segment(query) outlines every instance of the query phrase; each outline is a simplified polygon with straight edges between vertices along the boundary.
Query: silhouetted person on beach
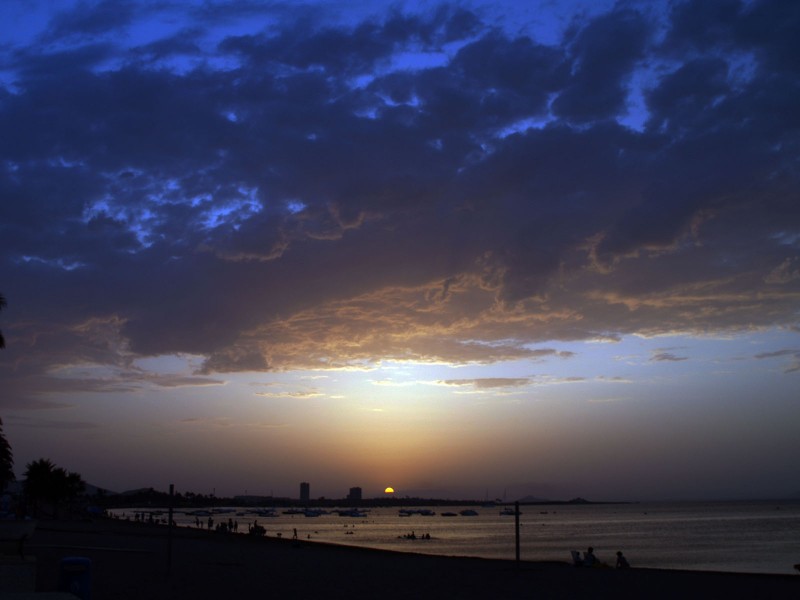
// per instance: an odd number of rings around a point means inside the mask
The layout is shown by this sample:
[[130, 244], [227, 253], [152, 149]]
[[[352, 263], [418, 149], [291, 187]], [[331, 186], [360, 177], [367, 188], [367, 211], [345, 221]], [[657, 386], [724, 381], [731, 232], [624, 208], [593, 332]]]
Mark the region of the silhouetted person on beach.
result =
[[589, 547], [584, 554], [583, 561], [583, 566], [590, 567], [594, 566], [597, 560], [593, 552], [593, 547]]
[[630, 564], [624, 556], [621, 550], [616, 553], [617, 557], [616, 562], [616, 568], [620, 569], [625, 568], [630, 568]]

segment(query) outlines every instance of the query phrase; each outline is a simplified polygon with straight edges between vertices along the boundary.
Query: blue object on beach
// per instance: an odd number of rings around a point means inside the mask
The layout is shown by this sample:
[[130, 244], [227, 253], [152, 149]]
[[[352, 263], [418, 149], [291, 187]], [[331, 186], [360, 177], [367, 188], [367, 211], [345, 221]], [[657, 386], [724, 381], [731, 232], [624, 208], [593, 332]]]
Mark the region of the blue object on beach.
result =
[[90, 559], [83, 557], [66, 557], [61, 560], [59, 574], [58, 591], [63, 591], [68, 592], [83, 600], [90, 600], [91, 578], [91, 563]]

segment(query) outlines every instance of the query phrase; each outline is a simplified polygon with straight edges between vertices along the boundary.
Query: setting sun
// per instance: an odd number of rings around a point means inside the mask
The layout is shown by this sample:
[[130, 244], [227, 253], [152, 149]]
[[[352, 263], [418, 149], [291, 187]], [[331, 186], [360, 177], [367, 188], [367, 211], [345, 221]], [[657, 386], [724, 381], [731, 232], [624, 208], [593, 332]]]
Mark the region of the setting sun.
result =
[[387, 488], [383, 491], [388, 494], [394, 493], [394, 489], [391, 487], [385, 487]]

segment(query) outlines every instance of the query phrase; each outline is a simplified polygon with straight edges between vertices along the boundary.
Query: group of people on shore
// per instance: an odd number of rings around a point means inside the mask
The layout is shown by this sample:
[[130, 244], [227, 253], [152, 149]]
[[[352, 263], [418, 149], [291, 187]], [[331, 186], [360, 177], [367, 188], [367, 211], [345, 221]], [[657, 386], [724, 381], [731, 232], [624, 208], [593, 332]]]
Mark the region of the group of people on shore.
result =
[[[225, 533], [230, 532], [232, 533], [237, 532], [239, 527], [238, 520], [228, 519], [227, 523], [223, 520], [215, 525], [215, 522], [212, 516], [208, 516], [206, 524], [209, 531], [213, 530], [219, 532]], [[197, 515], [195, 518], [195, 526], [198, 528], [203, 528], [203, 523]]]
[[[582, 558], [578, 551], [572, 551], [573, 563], [576, 567], [608, 567], [608, 565], [602, 562], [595, 556], [593, 547], [588, 547], [587, 551], [583, 553]], [[623, 569], [630, 568], [630, 564], [621, 551], [617, 551], [616, 556], [616, 562], [615, 567], [618, 569]]]
[[421, 535], [422, 536], [417, 536], [413, 530], [409, 533], [398, 537], [400, 539], [405, 539], [414, 540], [418, 539], [429, 540], [431, 539], [430, 533], [426, 533]]

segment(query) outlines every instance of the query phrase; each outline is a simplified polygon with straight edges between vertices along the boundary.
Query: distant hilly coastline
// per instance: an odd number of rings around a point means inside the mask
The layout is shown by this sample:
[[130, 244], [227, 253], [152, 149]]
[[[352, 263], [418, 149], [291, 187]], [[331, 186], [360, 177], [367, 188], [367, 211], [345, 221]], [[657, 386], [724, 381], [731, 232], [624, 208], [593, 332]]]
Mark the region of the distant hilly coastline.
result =
[[[638, 501], [622, 500], [607, 500], [599, 501], [587, 499], [579, 496], [566, 500], [561, 500], [531, 495], [527, 495], [516, 500], [499, 500], [489, 501], [476, 499], [456, 500], [449, 498], [421, 497], [392, 497], [366, 498], [356, 503], [363, 506], [406, 506], [485, 505], [509, 506], [517, 502], [521, 505], [596, 505], [619, 504], [638, 504]], [[137, 502], [147, 503], [164, 502], [169, 496], [167, 492], [148, 487], [117, 492], [88, 483], [85, 485], [85, 496], [94, 500], [103, 505], [119, 506]], [[300, 500], [295, 498], [264, 496], [245, 496], [225, 497], [188, 493], [183, 494], [177, 493], [176, 498], [180, 504], [224, 506], [222, 505], [259, 505], [270, 504], [284, 506], [300, 504]], [[320, 498], [311, 500], [312, 504], [324, 506], [348, 505], [354, 503], [344, 498]], [[22, 481], [17, 481], [8, 486], [7, 491], [14, 495], [22, 493]], [[796, 501], [800, 500], [800, 490], [783, 498], [775, 498], [776, 501], [785, 500]]]
[[[634, 504], [629, 501], [594, 501], [579, 497], [566, 500], [557, 500], [528, 495], [514, 501], [483, 501], [475, 499], [455, 500], [449, 498], [395, 497], [365, 498], [356, 502], [345, 498], [318, 498], [305, 503], [295, 498], [264, 496], [248, 496], [220, 497], [178, 493], [173, 500], [177, 506], [247, 506], [254, 505], [290, 506], [311, 504], [315, 506], [338, 506], [355, 504], [359, 506], [453, 506], [457, 505], [470, 506], [508, 506], [517, 503], [521, 505], [591, 505], [614, 504]], [[170, 499], [168, 493], [150, 488], [143, 488], [116, 493], [94, 486], [87, 485], [87, 496], [92, 496], [102, 504], [108, 506], [123, 506], [139, 503], [143, 505], [164, 504]]]
[[556, 500], [540, 498], [532, 496], [526, 496], [516, 501], [520, 504], [525, 505], [573, 505], [596, 504], [630, 504], [635, 503], [628, 501], [592, 501], [579, 497], [568, 500]]

